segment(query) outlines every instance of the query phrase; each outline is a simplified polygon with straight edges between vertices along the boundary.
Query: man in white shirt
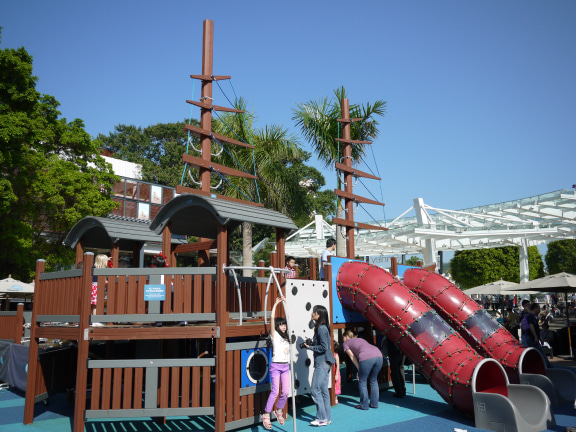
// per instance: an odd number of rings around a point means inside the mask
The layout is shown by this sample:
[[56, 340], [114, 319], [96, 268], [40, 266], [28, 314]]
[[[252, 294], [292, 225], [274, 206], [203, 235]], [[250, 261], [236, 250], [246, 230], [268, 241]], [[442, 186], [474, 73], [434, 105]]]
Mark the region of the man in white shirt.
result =
[[323, 252], [321, 256], [320, 277], [321, 280], [326, 280], [325, 275], [325, 264], [326, 264], [328, 260], [328, 256], [332, 256], [336, 248], [336, 240], [333, 238], [329, 238], [326, 242], [326, 248]]

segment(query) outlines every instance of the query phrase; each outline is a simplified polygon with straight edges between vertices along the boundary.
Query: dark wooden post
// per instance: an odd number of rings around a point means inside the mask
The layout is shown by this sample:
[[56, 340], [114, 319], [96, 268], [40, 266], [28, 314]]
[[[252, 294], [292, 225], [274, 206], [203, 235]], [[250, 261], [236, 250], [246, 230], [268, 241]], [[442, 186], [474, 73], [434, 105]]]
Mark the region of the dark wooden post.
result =
[[[277, 260], [277, 268], [285, 268], [285, 233], [284, 229], [280, 228], [276, 228], [276, 238]], [[285, 294], [285, 282], [286, 280], [283, 273], [277, 274], [279, 283], [282, 289], [283, 294]], [[273, 297], [276, 298], [276, 296]]]
[[[203, 40], [202, 75], [210, 78], [206, 79], [202, 79], [201, 96], [200, 102], [205, 105], [201, 110], [200, 128], [206, 131], [211, 131], [212, 113], [212, 88], [213, 84], [212, 80], [213, 70], [213, 42], [214, 26], [213, 21], [208, 19], [203, 21]], [[201, 151], [201, 157], [206, 163], [206, 167], [199, 167], [199, 179], [201, 183], [200, 190], [210, 193], [211, 179], [211, 170], [209, 169], [211, 157], [211, 138], [208, 136], [203, 136], [200, 141]], [[198, 266], [209, 266], [209, 254], [208, 250], [198, 251]], [[206, 238], [199, 238], [199, 241], [206, 241]]]
[[299, 278], [300, 277], [299, 270], [299, 265], [297, 264], [296, 263], [294, 267], [296, 278]]
[[24, 322], [23, 314], [24, 308], [24, 304], [20, 302], [17, 306], [17, 316], [15, 329], [15, 333], [13, 339], [14, 339], [14, 343], [19, 344], [21, 344], [22, 337], [24, 332], [23, 330]]
[[172, 232], [172, 227], [171, 222], [168, 222], [162, 232], [162, 252], [167, 258], [167, 264], [170, 268], [173, 266], [171, 250]]
[[114, 268], [118, 268], [119, 258], [119, 241], [117, 241], [112, 244], [111, 250], [111, 254], [112, 262]]
[[79, 240], [77, 244], [76, 243], [75, 254], [76, 252], [75, 259], [75, 263], [76, 265], [83, 260], [83, 240]]
[[397, 276], [398, 274], [398, 266], [397, 257], [392, 257], [391, 260], [391, 267], [390, 271], [392, 275]]
[[225, 432], [226, 387], [226, 330], [227, 326], [226, 319], [227, 315], [226, 311], [227, 297], [227, 274], [223, 269], [227, 264], [226, 260], [228, 247], [228, 228], [218, 223], [217, 232], [217, 248], [218, 252], [217, 256], [216, 281], [216, 305], [217, 325], [220, 330], [220, 335], [216, 342], [216, 355], [217, 359], [216, 366], [215, 399], [215, 432]]
[[310, 280], [317, 280], [317, 261], [315, 257], [311, 257], [312, 258], [309, 258], [310, 278]]
[[[38, 375], [38, 366], [39, 368], [38, 354], [39, 342], [36, 336], [38, 307], [33, 307], [32, 312], [32, 319], [30, 333], [29, 356], [28, 362], [27, 385], [27, 390], [25, 395], [24, 424], [32, 424], [34, 415], [34, 404], [36, 384], [36, 379]], [[38, 300], [42, 300], [42, 288], [40, 282], [40, 275], [45, 272], [46, 261], [40, 258], [36, 263], [35, 285], [36, 297], [35, 303], [39, 305]]]
[[[343, 130], [343, 164], [350, 169], [352, 168], [352, 146], [350, 142], [351, 138], [351, 133], [350, 131], [351, 125], [349, 121], [345, 121], [342, 126]], [[347, 257], [351, 259], [355, 259], [354, 227], [349, 225], [346, 226], [347, 248]], [[351, 199], [345, 199], [345, 204], [346, 212], [345, 219], [348, 221], [353, 222], [354, 218], [354, 201]], [[345, 191], [349, 194], [353, 194], [353, 175], [349, 172], [344, 172]], [[341, 103], [342, 116], [344, 120], [350, 120], [349, 107], [349, 101], [346, 97]]]
[[[329, 256], [328, 261], [325, 266], [325, 279], [328, 283], [329, 303], [331, 305], [333, 304], [332, 281], [332, 273], [331, 256]], [[335, 391], [335, 387], [334, 382], [335, 376], [333, 368], [331, 368], [332, 384], [333, 384], [329, 390], [330, 395], [331, 405], [335, 405], [336, 396]], [[330, 349], [332, 349], [334, 345], [334, 340], [333, 331], [330, 331]], [[331, 306], [329, 315], [330, 325], [333, 325], [333, 311]]]
[[74, 432], [80, 432], [84, 431], [85, 422], [84, 419], [84, 413], [86, 406], [86, 400], [88, 373], [87, 363], [89, 352], [89, 342], [88, 338], [84, 337], [86, 332], [89, 332], [90, 303], [92, 279], [92, 270], [94, 263], [94, 257], [93, 253], [89, 252], [84, 255], [82, 283], [80, 299], [80, 308], [78, 350], [76, 378], [76, 393], [74, 415]]
[[[212, 112], [211, 108], [212, 102], [212, 88], [213, 62], [213, 40], [214, 26], [213, 21], [208, 19], [203, 21], [203, 47], [202, 70], [202, 75], [211, 78], [202, 80], [201, 97], [201, 102], [209, 107], [201, 107], [201, 119], [200, 126], [202, 130], [211, 131]], [[211, 140], [209, 136], [201, 137], [201, 158], [209, 163], [211, 158]], [[210, 168], [199, 167], [200, 173], [201, 191], [210, 192]]]
[[143, 246], [143, 242], [135, 242], [133, 245], [131, 267], [135, 268], [139, 267], [140, 250], [141, 250]]

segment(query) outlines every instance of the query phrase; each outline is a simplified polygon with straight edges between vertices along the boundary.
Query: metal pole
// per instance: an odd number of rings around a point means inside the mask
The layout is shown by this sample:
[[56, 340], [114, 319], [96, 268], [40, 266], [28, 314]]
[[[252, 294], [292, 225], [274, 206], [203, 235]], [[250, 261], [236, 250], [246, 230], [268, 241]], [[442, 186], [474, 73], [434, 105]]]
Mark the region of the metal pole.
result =
[[[293, 427], [294, 432], [298, 431], [297, 430], [296, 421], [296, 405], [294, 385], [294, 373], [292, 359], [292, 344], [289, 340], [289, 353], [290, 359], [289, 366], [290, 370], [291, 388], [292, 395]], [[286, 303], [284, 300], [283, 306], [286, 317], [287, 329], [287, 333], [290, 334], [289, 316], [288, 311], [286, 307]], [[283, 294], [279, 283], [276, 277], [274, 272], [270, 273], [274, 278], [280, 296], [286, 298]], [[274, 326], [274, 323], [269, 324]], [[273, 269], [271, 266], [270, 268], [272, 271]]]

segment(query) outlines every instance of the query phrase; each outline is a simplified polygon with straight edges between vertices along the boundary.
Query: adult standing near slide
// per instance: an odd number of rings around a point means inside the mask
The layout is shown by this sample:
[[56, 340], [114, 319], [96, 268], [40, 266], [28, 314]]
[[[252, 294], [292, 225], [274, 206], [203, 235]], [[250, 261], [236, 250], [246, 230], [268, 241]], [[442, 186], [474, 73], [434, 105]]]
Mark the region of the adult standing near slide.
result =
[[[377, 378], [379, 372], [383, 364], [383, 357], [381, 351], [375, 346], [365, 340], [360, 338], [356, 338], [351, 330], [346, 330], [343, 335], [343, 350], [350, 358], [358, 370], [358, 381], [360, 397], [360, 404], [355, 407], [358, 409], [367, 410], [370, 408], [378, 408], [379, 392], [379, 388]], [[368, 396], [367, 381], [370, 380], [370, 396]]]
[[311, 394], [317, 409], [316, 418], [310, 424], [314, 426], [326, 426], [332, 422], [331, 417], [330, 397], [328, 388], [330, 379], [330, 372], [335, 361], [332, 351], [332, 346], [330, 332], [329, 316], [326, 308], [321, 305], [316, 305], [313, 309], [311, 316], [316, 323], [314, 330], [314, 337], [311, 345], [307, 342], [303, 343], [304, 347], [313, 351], [314, 359], [314, 369], [311, 387]]

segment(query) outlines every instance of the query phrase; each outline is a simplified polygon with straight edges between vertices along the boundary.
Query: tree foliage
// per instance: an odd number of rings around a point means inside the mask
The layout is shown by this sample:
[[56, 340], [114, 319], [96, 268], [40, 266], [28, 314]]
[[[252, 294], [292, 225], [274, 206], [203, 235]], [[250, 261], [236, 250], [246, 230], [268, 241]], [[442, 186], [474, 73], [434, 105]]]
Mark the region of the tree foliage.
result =
[[[181, 183], [183, 168], [182, 155], [186, 150], [187, 139], [184, 130], [184, 122], [176, 122], [172, 123], [160, 123], [143, 128], [132, 125], [118, 124], [109, 135], [98, 134], [98, 139], [103, 142], [105, 147], [112, 153], [112, 157], [142, 165], [142, 180], [154, 183], [173, 187]], [[198, 140], [193, 138], [191, 142], [197, 146]], [[184, 185], [189, 185], [189, 179], [185, 178]], [[198, 122], [193, 119], [192, 124], [198, 126]]]
[[[502, 279], [507, 281], [519, 283], [520, 279], [519, 247], [510, 247], [457, 251], [450, 263], [451, 274], [455, 282], [462, 288], [469, 288], [496, 281]], [[530, 280], [544, 276], [544, 268], [542, 258], [536, 246], [530, 246], [528, 250], [529, 272]]]
[[556, 274], [564, 271], [572, 274], [576, 274], [576, 239], [568, 239], [566, 240], [553, 241], [548, 243], [548, 248], [545, 259], [549, 274]]
[[[334, 98], [323, 97], [317, 101], [313, 100], [298, 104], [293, 110], [293, 119], [305, 138], [311, 145], [320, 161], [324, 162], [325, 166], [332, 168], [334, 163], [343, 156], [339, 142], [334, 140], [342, 136], [341, 126], [337, 119], [342, 118], [341, 101], [347, 97], [344, 86], [334, 90]], [[351, 125], [351, 136], [353, 140], [372, 140], [379, 134], [378, 121], [373, 116], [384, 116], [386, 112], [386, 101], [378, 100], [372, 104], [368, 103], [364, 105], [350, 104], [350, 118], [361, 118], [365, 120], [358, 125], [355, 123]], [[365, 150], [365, 146], [358, 144], [352, 144], [352, 161], [360, 161]]]
[[35, 261], [40, 258], [46, 259], [49, 268], [57, 264], [64, 264], [72, 260], [74, 252], [61, 246], [65, 235], [78, 220], [87, 215], [105, 216], [112, 211], [114, 204], [110, 197], [111, 188], [117, 179], [110, 167], [99, 154], [99, 141], [93, 141], [85, 131], [83, 121], [78, 119], [69, 122], [64, 118], [59, 118], [58, 103], [54, 97], [40, 94], [36, 89], [37, 78], [32, 75], [32, 58], [24, 48], [0, 50], [0, 170], [2, 174], [0, 181], [0, 277], [9, 275], [28, 282], [34, 274]]
[[406, 260], [406, 265], [412, 266], [416, 266], [418, 262], [422, 260], [423, 259], [417, 256], [412, 256]]

